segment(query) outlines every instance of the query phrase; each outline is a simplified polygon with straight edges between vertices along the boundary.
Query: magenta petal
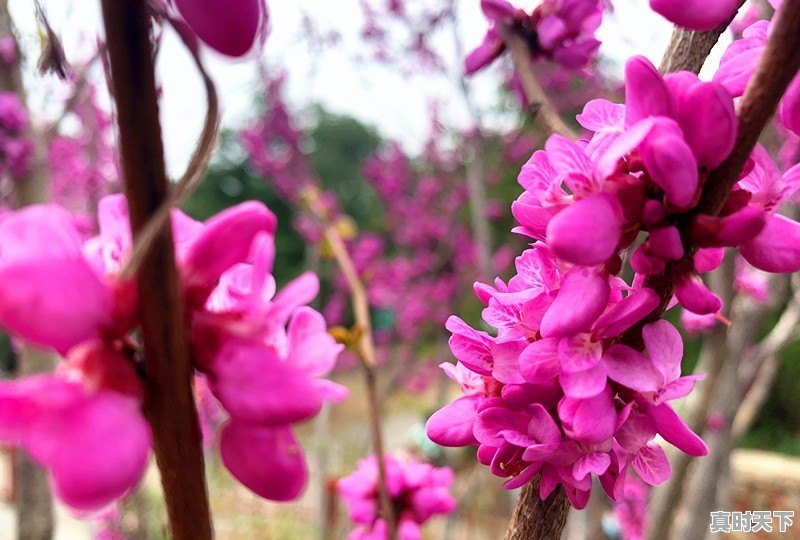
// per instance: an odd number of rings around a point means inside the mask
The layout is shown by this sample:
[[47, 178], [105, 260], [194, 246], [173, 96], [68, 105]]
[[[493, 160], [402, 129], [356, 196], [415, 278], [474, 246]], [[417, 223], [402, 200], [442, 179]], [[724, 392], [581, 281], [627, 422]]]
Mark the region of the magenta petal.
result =
[[562, 338], [559, 343], [558, 352], [562, 367], [563, 372], [572, 372], [581, 371], [595, 367], [600, 361], [603, 351], [603, 347], [601, 342], [593, 340], [590, 334], [585, 333]]
[[185, 262], [186, 272], [190, 280], [198, 280], [202, 282], [214, 282], [227, 270], [238, 263], [246, 261], [257, 234], [263, 232], [273, 235], [277, 227], [277, 220], [272, 212], [260, 202], [249, 201], [225, 210], [208, 220], [202, 232], [189, 247]]
[[643, 56], [634, 56], [627, 61], [625, 68], [625, 102], [626, 112], [625, 123], [626, 127], [650, 116], [662, 116], [669, 117], [673, 115], [674, 106], [671, 96], [664, 80], [653, 64]]
[[607, 371], [609, 378], [627, 387], [640, 392], [651, 392], [657, 390], [661, 385], [663, 378], [650, 359], [637, 351], [625, 345], [615, 344], [610, 347], [603, 357], [603, 364]]
[[333, 337], [328, 333], [325, 321], [322, 315], [311, 308], [303, 306], [297, 309], [294, 313], [289, 323], [287, 332], [289, 353], [286, 362], [313, 376], [325, 376], [333, 370], [337, 359], [344, 346], [337, 343]]
[[224, 464], [234, 477], [246, 487], [263, 498], [278, 501], [288, 501], [298, 498], [306, 485], [308, 473], [302, 449], [289, 427], [282, 426], [271, 428], [241, 424], [234, 421], [223, 426], [220, 437], [220, 454]]
[[592, 327], [592, 334], [602, 338], [615, 337], [634, 325], [654, 310], [659, 305], [659, 296], [649, 287], [644, 287], [631, 293], [626, 297], [600, 316]]
[[97, 336], [111, 323], [113, 306], [113, 291], [94, 271], [83, 258], [59, 259], [38, 258], [18, 261], [0, 261], [0, 324], [25, 340], [41, 346], [52, 347], [63, 355], [74, 345]]
[[455, 316], [451, 316], [446, 323], [446, 329], [453, 333], [449, 340], [450, 349], [457, 360], [476, 373], [483, 375], [490, 375], [493, 365], [493, 360], [490, 348], [493, 341], [486, 333], [477, 331], [468, 326], [464, 321]]
[[531, 414], [531, 419], [528, 428], [528, 436], [542, 444], [546, 444], [557, 443], [561, 441], [561, 432], [550, 413], [541, 405], [537, 403], [528, 407]]
[[503, 407], [491, 407], [484, 410], [479, 413], [475, 422], [473, 432], [477, 440], [482, 444], [486, 444], [499, 447], [505, 444], [506, 438], [500, 433], [506, 430], [515, 431], [526, 435], [529, 421], [529, 416]]
[[493, 360], [492, 376], [501, 383], [508, 384], [520, 384], [526, 382], [520, 372], [519, 356], [522, 351], [529, 343], [525, 340], [519, 340], [493, 344], [491, 349]]
[[683, 355], [683, 341], [678, 330], [670, 323], [663, 319], [643, 326], [642, 335], [649, 356], [654, 366], [663, 377], [665, 381], [672, 381], [680, 377], [681, 363]]
[[643, 481], [653, 486], [659, 485], [666, 481], [671, 475], [671, 468], [664, 450], [656, 443], [652, 442], [648, 442], [639, 452], [634, 458], [631, 463], [632, 467]]
[[560, 364], [558, 350], [559, 339], [555, 338], [545, 338], [532, 343], [525, 348], [520, 355], [519, 359], [520, 369], [523, 376], [526, 381], [533, 384], [547, 382], [551, 380], [558, 375], [560, 368]]
[[50, 468], [55, 494], [67, 505], [77, 510], [97, 510], [122, 497], [140, 481], [147, 465], [151, 440], [150, 430], [141, 412], [139, 403], [135, 400], [110, 391], [101, 391], [76, 407], [70, 408], [46, 436], [58, 444], [58, 448], [45, 464]]
[[494, 32], [490, 30], [486, 35], [482, 43], [468, 54], [464, 62], [465, 75], [471, 75], [491, 64], [496, 59], [501, 55], [505, 48], [503, 40]]
[[800, 270], [800, 223], [794, 221], [781, 215], [775, 214], [768, 217], [765, 225], [760, 234], [750, 241], [740, 246], [740, 253], [753, 266], [764, 271], [776, 273], [790, 273]]
[[795, 134], [800, 136], [800, 76], [795, 76], [780, 103], [779, 112], [780, 119], [784, 126]]
[[492, 21], [499, 22], [509, 23], [513, 21], [513, 16], [517, 10], [512, 4], [504, 0], [481, 0], [480, 7], [486, 17]]
[[234, 57], [242, 56], [250, 50], [255, 42], [261, 27], [266, 24], [266, 4], [261, 0], [175, 0], [175, 4], [186, 22], [200, 39], [216, 50], [223, 54]]
[[703, 274], [712, 271], [720, 266], [723, 262], [725, 251], [721, 248], [701, 248], [696, 253], [694, 257], [694, 265], [695, 269], [699, 274]]
[[698, 166], [692, 151], [683, 138], [678, 127], [673, 122], [661, 121], [658, 125], [643, 142], [640, 148], [642, 160], [653, 181], [664, 190], [667, 202], [679, 209], [688, 209], [694, 201], [698, 185]]
[[277, 357], [273, 350], [258, 342], [241, 339], [227, 338], [214, 360], [209, 379], [211, 390], [234, 419], [251, 424], [266, 425], [277, 425], [305, 420], [317, 414], [321, 408], [323, 399], [312, 377]]
[[683, 257], [684, 251], [680, 234], [677, 228], [673, 226], [651, 229], [648, 239], [648, 244], [653, 254], [665, 260], [678, 260]]
[[688, 455], [699, 457], [708, 454], [708, 448], [704, 442], [692, 431], [688, 427], [673, 409], [667, 403], [656, 406], [644, 404], [645, 413], [649, 415], [655, 423], [658, 433], [667, 441]]
[[650, 5], [652, 9], [676, 25], [693, 30], [704, 31], [709, 30], [726, 22], [733, 17], [740, 5], [740, 0], [712, 0], [699, 4], [694, 0], [650, 0]]
[[590, 327], [606, 307], [610, 294], [610, 287], [607, 280], [590, 269], [577, 267], [567, 273], [564, 278], [555, 300], [543, 317], [540, 330], [544, 337], [567, 337], [586, 330]]
[[732, 247], [748, 242], [757, 236], [765, 226], [767, 217], [761, 207], [754, 205], [748, 205], [738, 211], [724, 217], [714, 217], [702, 214], [696, 215], [691, 228], [692, 239], [697, 245], [709, 247], [727, 246]]
[[599, 476], [607, 471], [611, 463], [610, 455], [606, 453], [593, 452], [585, 455], [576, 462], [573, 469], [573, 477], [578, 481], [582, 480], [591, 473], [593, 473]]
[[675, 288], [675, 295], [682, 306], [693, 313], [700, 315], [712, 314], [718, 312], [722, 307], [722, 303], [719, 297], [709, 290], [697, 274], [690, 274], [676, 281]]
[[624, 221], [622, 207], [615, 197], [605, 194], [598, 194], [579, 200], [556, 215], [548, 222], [546, 233], [547, 243], [557, 256], [569, 262], [588, 266], [602, 263], [614, 254], [620, 239], [622, 225]]
[[305, 272], [285, 285], [275, 297], [269, 311], [269, 316], [277, 325], [282, 323], [278, 321], [286, 321], [296, 309], [307, 304], [315, 298], [319, 291], [319, 279], [317, 275], [312, 272]]
[[563, 389], [565, 395], [571, 398], [589, 398], [598, 395], [605, 389], [607, 377], [606, 370], [604, 366], [600, 364], [582, 371], [578, 371], [569, 373], [562, 371], [559, 377], [559, 381]]
[[586, 399], [577, 399], [566, 397], [558, 404], [558, 414], [565, 432], [568, 437], [580, 442], [589, 443], [599, 443], [607, 441], [613, 433], [616, 426], [617, 416], [609, 387], [596, 396]]
[[668, 401], [688, 395], [693, 389], [696, 382], [705, 378], [705, 374], [698, 374], [681, 377], [671, 382], [665, 386], [661, 393], [660, 398], [663, 401]]
[[576, 119], [581, 126], [588, 130], [596, 133], [606, 130], [613, 130], [622, 131], [624, 126], [625, 106], [620, 104], [613, 103], [604, 99], [593, 99], [586, 103], [582, 112], [576, 116]]
[[686, 140], [693, 152], [700, 166], [709, 169], [716, 167], [729, 155], [735, 143], [738, 125], [731, 96], [719, 83], [698, 83], [692, 86], [679, 102], [679, 122]]
[[478, 443], [473, 434], [473, 428], [477, 414], [479, 399], [477, 395], [460, 397], [434, 413], [428, 420], [426, 424], [426, 433], [429, 439], [439, 445], [449, 447], [460, 447]]

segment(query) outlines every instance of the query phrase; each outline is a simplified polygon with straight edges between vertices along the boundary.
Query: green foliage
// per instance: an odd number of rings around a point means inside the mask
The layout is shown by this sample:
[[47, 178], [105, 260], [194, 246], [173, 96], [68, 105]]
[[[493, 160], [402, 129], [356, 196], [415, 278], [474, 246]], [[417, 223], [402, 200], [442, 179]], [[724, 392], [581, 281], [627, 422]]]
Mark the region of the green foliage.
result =
[[374, 128], [365, 125], [351, 117], [332, 114], [317, 106], [314, 112], [315, 123], [307, 132], [310, 160], [324, 188], [336, 193], [343, 211], [354, 219], [361, 227], [368, 227], [381, 217], [380, 205], [377, 195], [361, 174], [361, 168], [365, 159], [378, 149], [382, 141]]
[[275, 276], [278, 283], [282, 284], [297, 276], [303, 265], [305, 255], [303, 242], [291, 226], [295, 211], [280, 199], [266, 181], [253, 173], [239, 149], [234, 132], [223, 132], [218, 156], [193, 194], [183, 205], [183, 210], [192, 217], [203, 220], [227, 208], [248, 200], [257, 200], [265, 203], [275, 214], [278, 219], [279, 225], [276, 237], [276, 259], [281, 263], [275, 267]]

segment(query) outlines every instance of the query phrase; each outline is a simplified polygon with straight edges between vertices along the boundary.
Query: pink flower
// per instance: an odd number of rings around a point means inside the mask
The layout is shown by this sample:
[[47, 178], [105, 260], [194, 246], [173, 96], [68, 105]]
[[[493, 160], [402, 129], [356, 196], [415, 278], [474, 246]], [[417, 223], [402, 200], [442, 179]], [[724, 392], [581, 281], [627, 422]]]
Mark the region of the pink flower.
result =
[[562, 1], [546, 0], [529, 15], [524, 11], [503, 0], [482, 0], [481, 7], [491, 24], [481, 44], [470, 53], [465, 60], [465, 72], [470, 75], [488, 66], [505, 51], [505, 44], [501, 34], [501, 25], [507, 25], [518, 31], [528, 33], [531, 38], [531, 55], [533, 59], [546, 58], [568, 69], [577, 69], [583, 67], [595, 57], [600, 43], [594, 36], [594, 32], [600, 25], [603, 5], [597, 0], [566, 0]]
[[260, 32], [265, 30], [268, 15], [265, 0], [175, 0], [175, 4], [183, 18], [198, 37], [211, 47], [223, 54], [235, 57], [243, 56], [252, 48]]
[[[151, 441], [150, 430], [140, 411], [142, 388], [128, 358], [105, 353], [102, 362], [81, 366], [73, 366], [72, 370], [85, 373], [89, 380], [96, 380], [100, 386], [93, 387], [62, 374], [37, 376], [17, 381], [0, 383], [0, 440], [24, 449], [32, 459], [47, 469], [51, 477], [55, 495], [74, 510], [86, 511], [99, 509], [124, 496], [139, 482], [146, 468]], [[134, 389], [134, 394], [117, 391], [126, 386]], [[103, 384], [104, 380], [115, 383], [116, 388]]]
[[[124, 495], [140, 478], [147, 461], [150, 434], [140, 409], [144, 391], [136, 369], [137, 299], [134, 283], [118, 278], [133, 249], [125, 199], [121, 195], [102, 198], [98, 210], [100, 233], [84, 243], [71, 216], [59, 206], [32, 206], [5, 216], [0, 222], [0, 323], [23, 340], [59, 351], [67, 360], [56, 374], [7, 383], [1, 386], [0, 440], [22, 447], [51, 472], [56, 493], [67, 505], [79, 510], [97, 509]], [[324, 401], [341, 401], [348, 389], [322, 378], [330, 373], [342, 348], [327, 332], [323, 316], [304, 305], [316, 295], [318, 284], [316, 276], [306, 273], [276, 294], [274, 277], [270, 274], [275, 252], [273, 235], [278, 222], [262, 203], [248, 202], [226, 210], [202, 224], [174, 209], [171, 217], [174, 243], [192, 341], [194, 367], [207, 375], [210, 390], [232, 417], [223, 429], [220, 444], [223, 461], [235, 477], [259, 495], [283, 501], [297, 497], [306, 483], [305, 460], [291, 432], [291, 424], [315, 416]]]
[[[456, 508], [456, 500], [448, 493], [454, 479], [453, 471], [447, 467], [436, 468], [428, 464], [409, 459], [402, 460], [387, 454], [384, 458], [389, 493], [392, 500], [398, 522], [398, 540], [419, 540], [421, 536], [420, 526], [436, 515], [447, 515]], [[337, 482], [337, 488], [348, 509], [351, 519], [357, 526], [347, 537], [352, 540], [386, 540], [387, 536], [383, 519], [380, 514], [380, 505], [377, 494], [378, 470], [375, 456], [370, 456], [359, 461], [355, 471]]]

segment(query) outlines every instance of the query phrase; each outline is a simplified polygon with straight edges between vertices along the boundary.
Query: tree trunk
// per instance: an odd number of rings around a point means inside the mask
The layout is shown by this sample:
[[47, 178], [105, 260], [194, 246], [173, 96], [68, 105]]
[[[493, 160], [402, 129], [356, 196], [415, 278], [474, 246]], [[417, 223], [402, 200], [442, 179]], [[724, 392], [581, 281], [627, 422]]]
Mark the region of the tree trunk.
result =
[[540, 476], [537, 477], [523, 487], [519, 500], [505, 536], [505, 540], [560, 540], [562, 531], [565, 525], [570, 506], [563, 488], [559, 485], [556, 489], [546, 500], [542, 501], [539, 497]]
[[[17, 537], [21, 540], [47, 540], [53, 537], [54, 529], [53, 504], [46, 472], [34, 463], [25, 454], [17, 452], [14, 459], [14, 476], [17, 519]], [[33, 204], [47, 202], [49, 198], [45, 152], [43, 139], [30, 122], [27, 135], [33, 144], [34, 149], [30, 171], [25, 178], [14, 179], [13, 205], [18, 208]], [[0, 39], [10, 38], [14, 40], [16, 52], [14, 61], [0, 64], [0, 90], [13, 93], [25, 104], [26, 94], [22, 83], [21, 64], [21, 53], [16, 41], [15, 28], [9, 12], [7, 0], [0, 0]], [[24, 346], [19, 351], [16, 364], [16, 376], [24, 376], [52, 370], [57, 360], [55, 355]]]

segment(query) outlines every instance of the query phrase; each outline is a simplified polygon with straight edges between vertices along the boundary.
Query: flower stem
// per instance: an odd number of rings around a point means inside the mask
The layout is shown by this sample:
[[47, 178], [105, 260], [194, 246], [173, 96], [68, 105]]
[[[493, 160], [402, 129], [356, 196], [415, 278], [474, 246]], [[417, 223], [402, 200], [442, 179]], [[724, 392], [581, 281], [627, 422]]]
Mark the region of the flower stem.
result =
[[[171, 228], [167, 222], [154, 242], [152, 250], [143, 260], [136, 273], [146, 373], [146, 395], [144, 409], [153, 433], [155, 457], [160, 470], [172, 538], [179, 540], [211, 540], [212, 531], [198, 421], [192, 392], [190, 356], [180, 287], [174, 256]], [[150, 19], [145, 0], [102, 0], [103, 14], [111, 74], [112, 92], [116, 102], [122, 170], [133, 235], [137, 236], [168, 196], [155, 81], [153, 48], [150, 39]]]
[[384, 458], [385, 454], [382, 432], [381, 408], [378, 393], [375, 368], [376, 358], [368, 299], [365, 287], [358, 274], [352, 259], [340, 234], [335, 225], [329, 221], [326, 211], [320, 207], [318, 192], [310, 188], [303, 196], [311, 211], [319, 220], [324, 228], [324, 236], [333, 254], [335, 260], [347, 283], [350, 292], [357, 333], [356, 352], [362, 366], [365, 381], [370, 428], [375, 456], [377, 461], [379, 494], [383, 518], [386, 522], [389, 540], [395, 540], [397, 533], [396, 518], [388, 487]]

